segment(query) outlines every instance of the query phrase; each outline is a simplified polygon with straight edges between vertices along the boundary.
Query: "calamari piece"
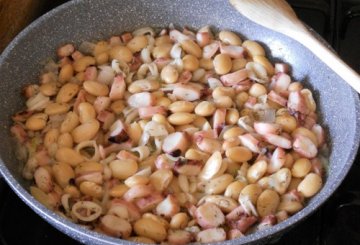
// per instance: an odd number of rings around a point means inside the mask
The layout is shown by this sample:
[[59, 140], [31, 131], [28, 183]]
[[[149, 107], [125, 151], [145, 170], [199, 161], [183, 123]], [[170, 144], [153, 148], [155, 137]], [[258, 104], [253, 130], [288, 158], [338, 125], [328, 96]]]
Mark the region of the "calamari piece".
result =
[[101, 215], [102, 211], [102, 210], [101, 206], [94, 202], [90, 201], [77, 201], [72, 207], [71, 211], [74, 216], [78, 219], [84, 222], [91, 222], [95, 220]]
[[20, 144], [24, 143], [27, 139], [27, 134], [23, 127], [18, 124], [14, 124], [16, 125], [12, 126], [10, 130], [12, 134], [13, 134], [16, 139]]
[[233, 86], [240, 85], [242, 81], [246, 80], [248, 77], [248, 73], [247, 69], [242, 69], [235, 72], [224, 75], [221, 76], [220, 79], [224, 86]]
[[321, 147], [325, 142], [325, 132], [322, 126], [318, 124], [314, 124], [311, 129], [312, 132], [316, 135], [318, 146]]
[[179, 212], [180, 212], [180, 208], [178, 200], [172, 195], [168, 195], [164, 200], [157, 205], [156, 210], [156, 214], [169, 218], [170, 218]]
[[125, 124], [119, 119], [117, 120], [116, 120], [110, 128], [109, 131], [110, 132], [108, 140], [111, 142], [119, 144], [120, 143], [127, 142], [125, 141], [129, 140], [129, 136], [126, 130]]
[[136, 155], [129, 152], [125, 150], [121, 150], [116, 156], [116, 158], [120, 160], [131, 159], [137, 162], [139, 161], [139, 159]]
[[133, 144], [131, 140], [128, 140], [123, 143], [117, 144], [118, 143], [113, 143], [105, 147], [101, 145], [99, 145], [99, 153], [101, 158], [104, 159], [110, 154], [115, 152], [119, 152], [121, 150], [130, 150], [133, 146]]
[[229, 230], [227, 235], [230, 240], [236, 239], [244, 236], [244, 235], [240, 230], [236, 229], [232, 229], [230, 230]]
[[248, 133], [249, 134], [240, 135], [239, 138], [241, 142], [242, 145], [246, 147], [250, 150], [255, 153], [260, 153], [261, 151], [260, 147], [260, 143], [258, 139], [255, 138], [252, 134]]
[[285, 137], [283, 136], [272, 134], [266, 134], [262, 136], [264, 137], [264, 138], [267, 142], [276, 146], [279, 147], [286, 149], [291, 149], [292, 147], [291, 141]]
[[220, 44], [220, 53], [222, 54], [226, 54], [230, 56], [230, 57], [235, 59], [239, 58], [243, 58], [245, 53], [245, 49], [244, 48], [240, 46], [230, 45], [226, 45]]
[[167, 109], [165, 107], [161, 106], [148, 106], [146, 107], [142, 107], [138, 108], [139, 117], [142, 119], [148, 119], [152, 117], [152, 116], [156, 114], [167, 115]]
[[319, 175], [319, 176], [323, 176], [324, 174], [324, 170], [325, 172], [324, 167], [322, 161], [318, 158], [316, 157], [311, 160], [312, 168], [312, 172], [313, 172]]
[[105, 84], [110, 85], [113, 80], [115, 76], [115, 73], [111, 66], [105, 65], [103, 65], [99, 67], [100, 69], [96, 80], [100, 82]]
[[[141, 57], [141, 55], [139, 54], [134, 54], [134, 55], [131, 62], [129, 66], [131, 72], [137, 71], [139, 68], [143, 63]], [[143, 51], [145, 50], [147, 49], [143, 49]], [[145, 61], [144, 63], [146, 63]], [[150, 61], [151, 63], [151, 60]]]
[[87, 67], [84, 73], [84, 80], [90, 80], [94, 81], [96, 80], [98, 75], [97, 68], [94, 66], [89, 66], [91, 67]]
[[171, 40], [175, 42], [180, 43], [186, 40], [190, 39], [189, 36], [186, 35], [175, 29], [172, 29], [169, 34]]
[[222, 144], [220, 140], [211, 138], [206, 138], [198, 136], [195, 140], [197, 147], [202, 151], [210, 154], [216, 151], [222, 151]]
[[174, 87], [173, 94], [178, 100], [193, 101], [200, 99], [202, 92], [201, 94], [201, 89], [197, 86], [194, 85], [190, 83], [186, 83], [188, 84], [176, 84], [178, 85]]
[[154, 188], [152, 186], [148, 185], [134, 185], [136, 186], [132, 186], [123, 196], [123, 199], [126, 201], [130, 202], [136, 199], [136, 198], [140, 198], [145, 197], [150, 195], [154, 192]]
[[182, 132], [176, 132], [171, 134], [170, 134], [165, 138], [163, 142], [162, 149], [164, 152], [169, 154], [175, 157], [179, 156], [184, 153], [188, 149], [189, 145], [189, 138], [186, 133]]
[[139, 209], [137, 206], [130, 202], [120, 199], [113, 199], [110, 204], [109, 210], [108, 213], [112, 213], [116, 214], [117, 213], [113, 211], [115, 210], [114, 208], [118, 207], [125, 208], [127, 212], [127, 214], [126, 214], [128, 218], [126, 219], [130, 222], [132, 222], [137, 220], [141, 218], [141, 214]]
[[164, 198], [161, 194], [154, 192], [156, 193], [154, 193], [150, 195], [139, 199], [135, 201], [135, 205], [139, 208], [140, 212], [145, 213], [143, 212], [148, 212], [154, 209], [158, 204], [164, 200]]
[[183, 71], [179, 76], [178, 81], [180, 83], [187, 83], [191, 81], [192, 77], [193, 76], [191, 72], [187, 70]]
[[219, 108], [218, 110], [217, 108], [213, 116], [213, 127], [215, 135], [218, 137], [225, 126], [226, 110], [225, 108]]
[[236, 207], [237, 209], [238, 205], [237, 201], [236, 201], [230, 197], [226, 197], [222, 195], [207, 195], [200, 199], [197, 205], [201, 205], [204, 203], [213, 203], [217, 205], [220, 209], [222, 212], [226, 214], [232, 212]]
[[262, 219], [257, 227], [258, 230], [262, 230], [273, 226], [276, 224], [277, 224], [277, 219], [275, 215], [271, 214], [271, 215], [266, 216]]
[[257, 133], [261, 135], [268, 134], [279, 134], [281, 130], [281, 129], [280, 125], [273, 123], [258, 122], [254, 122], [254, 128]]
[[203, 49], [203, 58], [208, 59], [212, 58], [215, 55], [219, 48], [219, 43], [217, 42], [213, 42], [213, 43], [206, 45]]
[[111, 127], [115, 120], [115, 114], [111, 112], [104, 110], [97, 115], [97, 120], [101, 122], [102, 122], [102, 127], [104, 130], [108, 130]]
[[275, 73], [289, 73], [290, 69], [289, 65], [285, 63], [275, 63]]
[[286, 153], [282, 148], [278, 147], [277, 147], [273, 153], [268, 166], [267, 168], [267, 172], [270, 173], [274, 173], [281, 169], [284, 165], [286, 161]]
[[130, 96], [127, 101], [130, 106], [136, 108], [152, 106], [155, 104], [155, 98], [151, 93], [147, 92], [140, 92], [142, 93], [137, 93]]
[[172, 169], [174, 167], [175, 163], [176, 162], [168, 158], [166, 154], [162, 154], [158, 156], [155, 161], [155, 165], [157, 169]]
[[25, 122], [33, 113], [33, 111], [26, 110], [24, 111], [19, 112], [12, 116], [12, 120], [15, 122]]
[[173, 166], [174, 171], [180, 174], [187, 176], [195, 176], [199, 174], [202, 168], [203, 164], [203, 162], [202, 161], [194, 160], [184, 160], [178, 159], [180, 160], [175, 161], [174, 168]]
[[313, 158], [317, 155], [318, 151], [316, 146], [313, 142], [312, 140], [305, 136], [301, 135], [297, 135], [293, 143], [293, 147], [294, 151], [307, 158]]
[[126, 89], [126, 84], [123, 75], [120, 74], [115, 77], [111, 86], [110, 92], [109, 95], [110, 99], [113, 100], [123, 99]]
[[288, 88], [291, 82], [291, 79], [289, 75], [285, 73], [277, 73], [272, 77], [272, 81], [270, 87], [272, 89], [276, 92], [279, 93], [286, 91], [287, 91]]
[[292, 91], [294, 92], [290, 92], [288, 99], [287, 107], [292, 111], [297, 112], [299, 112], [306, 115], [307, 114], [309, 113], [309, 109], [307, 107], [306, 102], [303, 95], [302, 95], [300, 91]]
[[248, 91], [251, 87], [253, 84], [253, 82], [249, 79], [245, 79], [247, 80], [244, 80], [240, 83], [232, 87], [235, 89], [236, 94], [237, 94], [244, 91]]
[[268, 95], [268, 99], [282, 106], [286, 106], [288, 102], [285, 98], [280, 95], [273, 90], [271, 90]]
[[200, 28], [198, 32], [196, 34], [196, 40], [200, 47], [203, 47], [209, 44], [210, 44], [213, 39], [213, 35], [211, 31], [209, 26], [205, 26], [201, 28]]

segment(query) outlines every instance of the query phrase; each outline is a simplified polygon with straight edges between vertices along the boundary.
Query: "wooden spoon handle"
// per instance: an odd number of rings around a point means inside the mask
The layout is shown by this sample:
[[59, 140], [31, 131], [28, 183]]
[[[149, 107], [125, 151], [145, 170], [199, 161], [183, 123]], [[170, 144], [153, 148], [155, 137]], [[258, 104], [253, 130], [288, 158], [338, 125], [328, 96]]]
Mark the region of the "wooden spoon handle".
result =
[[[342, 60], [334, 53], [328, 48], [320, 41], [307, 31], [304, 31], [296, 34], [296, 39], [306, 47], [328, 66], [343, 79], [354, 89], [360, 94], [360, 75], [351, 68]], [[333, 81], [336, 82], [338, 81]]]

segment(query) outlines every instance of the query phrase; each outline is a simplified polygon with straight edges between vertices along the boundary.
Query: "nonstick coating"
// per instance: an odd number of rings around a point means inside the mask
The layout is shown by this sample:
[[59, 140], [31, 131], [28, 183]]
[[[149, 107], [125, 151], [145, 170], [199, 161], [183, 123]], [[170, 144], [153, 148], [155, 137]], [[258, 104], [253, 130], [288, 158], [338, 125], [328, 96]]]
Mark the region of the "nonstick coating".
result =
[[184, 0], [180, 1], [160, 0], [155, 1], [143, 0], [105, 0], [101, 1], [93, 0], [75, 0], [65, 4], [39, 18], [27, 28], [9, 45], [0, 58], [0, 123], [1, 127], [0, 134], [1, 143], [0, 150], [0, 171], [14, 191], [36, 212], [46, 220], [64, 233], [84, 243], [91, 244], [131, 244], [131, 243], [99, 234], [85, 229], [61, 217], [50, 211], [37, 202], [27, 191], [29, 184], [20, 177], [20, 165], [14, 154], [14, 144], [9, 133], [10, 119], [12, 114], [24, 107], [24, 100], [20, 97], [21, 89], [27, 84], [36, 82], [43, 63], [49, 57], [55, 57], [55, 51], [58, 46], [68, 42], [79, 43], [86, 40], [98, 40], [110, 37], [111, 35], [133, 30], [138, 27], [150, 26], [157, 27], [165, 27], [172, 23], [178, 26], [186, 26], [197, 28], [206, 25], [210, 25], [216, 30], [226, 29], [238, 32], [242, 37], [259, 41], [266, 45], [268, 54], [274, 60], [284, 60], [292, 66], [294, 80], [304, 81], [314, 92], [320, 112], [322, 124], [325, 125], [330, 135], [330, 163], [327, 180], [323, 189], [308, 204], [304, 209], [280, 224], [236, 240], [223, 242], [222, 244], [262, 244], [272, 240], [301, 220], [308, 216], [322, 204], [335, 190], [341, 183], [351, 166], [358, 148], [359, 126], [359, 99], [357, 94], [338, 76], [331, 71], [309, 51], [295, 41], [256, 25], [243, 17], [234, 10], [227, 1], [217, 0]]

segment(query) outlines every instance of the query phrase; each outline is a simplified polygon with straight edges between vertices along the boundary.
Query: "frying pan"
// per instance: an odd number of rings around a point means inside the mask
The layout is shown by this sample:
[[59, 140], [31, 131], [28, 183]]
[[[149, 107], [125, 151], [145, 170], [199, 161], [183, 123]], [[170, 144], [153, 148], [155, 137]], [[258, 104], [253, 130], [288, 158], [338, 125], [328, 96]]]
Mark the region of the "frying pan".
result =
[[63, 43], [71, 42], [78, 44], [86, 40], [99, 40], [144, 26], [165, 27], [172, 23], [179, 26], [187, 26], [195, 28], [210, 24], [215, 31], [226, 29], [238, 32], [243, 38], [256, 40], [263, 44], [267, 47], [267, 54], [274, 60], [281, 60], [290, 64], [292, 68], [292, 74], [295, 80], [303, 81], [314, 92], [321, 118], [321, 123], [326, 126], [329, 137], [330, 155], [327, 178], [323, 189], [313, 198], [308, 203], [305, 208], [288, 219], [270, 228], [255, 233], [236, 240], [223, 242], [222, 244], [260, 244], [269, 242], [308, 216], [327, 200], [344, 179], [351, 166], [357, 151], [359, 142], [359, 99], [356, 93], [309, 51], [298, 43], [280, 34], [270, 31], [251, 22], [243, 17], [224, 0], [184, 0], [180, 1], [160, 0], [155, 1], [141, 0], [105, 0], [101, 1], [93, 0], [76, 0], [67, 3], [46, 14], [34, 22], [16, 37], [3, 53], [0, 58], [0, 127], [0, 137], [1, 141], [0, 152], [0, 172], [11, 187], [23, 201], [48, 222], [61, 231], [83, 243], [92, 244], [132, 244], [129, 242], [123, 241], [90, 231], [77, 225], [47, 209], [34, 199], [28, 192], [29, 183], [21, 177], [21, 164], [16, 160], [14, 143], [9, 132], [9, 128], [11, 124], [11, 115], [25, 107], [20, 95], [22, 87], [27, 84], [36, 82], [44, 60], [50, 57], [55, 58], [55, 49]]

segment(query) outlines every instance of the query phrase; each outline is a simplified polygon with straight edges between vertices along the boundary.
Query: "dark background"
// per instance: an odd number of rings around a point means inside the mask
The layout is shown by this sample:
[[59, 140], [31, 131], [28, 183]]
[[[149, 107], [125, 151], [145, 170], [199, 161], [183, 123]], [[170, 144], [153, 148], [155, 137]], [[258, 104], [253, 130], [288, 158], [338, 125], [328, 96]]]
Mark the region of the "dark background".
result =
[[[353, 167], [342, 185], [326, 203], [310, 217], [279, 239], [273, 244], [280, 245], [290, 244], [295, 245], [336, 245], [340, 244], [353, 245], [360, 244], [360, 159], [358, 156]], [[300, 18], [324, 37], [346, 62], [360, 73], [360, 0], [288, 0], [295, 9]], [[50, 226], [26, 206], [9, 188], [0, 178], [0, 245], [29, 244], [39, 245], [52, 244], [65, 244], [70, 245], [78, 243]], [[34, 18], [65, 2], [64, 0], [49, 0], [42, 3]], [[8, 30], [0, 30], [1, 33]]]

